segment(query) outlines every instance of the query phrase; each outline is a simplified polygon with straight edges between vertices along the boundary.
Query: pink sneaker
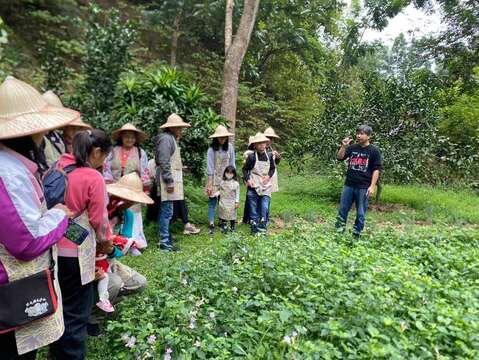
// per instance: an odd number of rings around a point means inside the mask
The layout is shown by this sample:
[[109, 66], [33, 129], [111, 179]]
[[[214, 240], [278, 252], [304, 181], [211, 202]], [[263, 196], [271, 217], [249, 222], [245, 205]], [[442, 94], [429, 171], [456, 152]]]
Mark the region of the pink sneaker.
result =
[[113, 306], [108, 299], [103, 299], [105, 300], [101, 300], [95, 305], [97, 306], [102, 310], [108, 313], [114, 312], [114, 308]]

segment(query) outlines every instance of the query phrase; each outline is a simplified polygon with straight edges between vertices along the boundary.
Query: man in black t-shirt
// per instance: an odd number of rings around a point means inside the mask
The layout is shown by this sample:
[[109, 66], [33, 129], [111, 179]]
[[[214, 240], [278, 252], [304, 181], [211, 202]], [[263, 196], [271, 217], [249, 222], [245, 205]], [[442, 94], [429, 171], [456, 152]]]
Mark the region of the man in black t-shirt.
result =
[[341, 197], [340, 207], [336, 223], [336, 229], [341, 232], [344, 232], [348, 214], [354, 201], [356, 205], [357, 213], [352, 235], [359, 239], [360, 234], [364, 227], [366, 213], [368, 205], [368, 199], [375, 193], [382, 163], [381, 154], [378, 148], [370, 143], [370, 138], [372, 134], [372, 128], [367, 125], [362, 125], [357, 128], [357, 143], [350, 146], [352, 139], [348, 137], [342, 140], [341, 146], [337, 154], [337, 159], [341, 161], [348, 159], [348, 168], [345, 183]]

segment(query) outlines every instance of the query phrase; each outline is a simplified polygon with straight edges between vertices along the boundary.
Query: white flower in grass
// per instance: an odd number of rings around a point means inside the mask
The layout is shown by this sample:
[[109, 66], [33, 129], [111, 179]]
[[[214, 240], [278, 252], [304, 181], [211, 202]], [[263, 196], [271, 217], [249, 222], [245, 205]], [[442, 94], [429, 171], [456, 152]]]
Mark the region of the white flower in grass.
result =
[[171, 348], [168, 348], [168, 350], [167, 348], [164, 356], [164, 360], [171, 360], [171, 355], [173, 351]]
[[122, 341], [124, 341], [126, 344], [130, 339], [130, 337], [128, 333], [124, 333], [121, 337]]
[[285, 335], [283, 338], [283, 341], [289, 345], [291, 345], [292, 341], [291, 337], [289, 335]]
[[210, 312], [209, 316], [210, 318], [211, 319], [215, 319], [215, 313], [214, 312]]
[[136, 343], [136, 337], [132, 336], [129, 340], [125, 346], [126, 347], [130, 348], [134, 348]]
[[182, 285], [187, 286], [188, 284], [186, 277], [185, 279], [184, 277], [181, 281]]
[[194, 344], [194, 346], [198, 348], [201, 347], [201, 343], [198, 339]]
[[156, 342], [156, 336], [154, 335], [150, 335], [147, 339], [148, 344], [152, 345], [153, 344]]
[[205, 301], [203, 297], [196, 302], [196, 307], [199, 307], [204, 304]]
[[295, 331], [292, 332], [292, 337], [294, 338], [298, 336], [298, 333]]
[[190, 319], [189, 328], [191, 329], [195, 329], [196, 327], [196, 323], [195, 319]]
[[237, 287], [233, 287], [232, 290], [234, 293], [237, 293], [238, 289]]

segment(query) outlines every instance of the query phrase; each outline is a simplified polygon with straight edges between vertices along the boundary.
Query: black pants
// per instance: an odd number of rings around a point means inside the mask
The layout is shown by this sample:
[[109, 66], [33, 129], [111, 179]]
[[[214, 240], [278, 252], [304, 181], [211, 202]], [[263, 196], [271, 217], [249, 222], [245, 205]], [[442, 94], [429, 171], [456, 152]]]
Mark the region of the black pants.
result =
[[31, 352], [22, 355], [18, 355], [14, 331], [12, 331], [4, 334], [0, 334], [0, 360], [35, 360], [37, 351], [35, 350]]
[[50, 346], [50, 353], [55, 360], [81, 360], [85, 359], [86, 348], [87, 328], [88, 320], [90, 316], [94, 299], [94, 282], [85, 285], [81, 285], [80, 270], [78, 258], [58, 257], [58, 276], [62, 294], [63, 311], [65, 326], [65, 331], [62, 337]]

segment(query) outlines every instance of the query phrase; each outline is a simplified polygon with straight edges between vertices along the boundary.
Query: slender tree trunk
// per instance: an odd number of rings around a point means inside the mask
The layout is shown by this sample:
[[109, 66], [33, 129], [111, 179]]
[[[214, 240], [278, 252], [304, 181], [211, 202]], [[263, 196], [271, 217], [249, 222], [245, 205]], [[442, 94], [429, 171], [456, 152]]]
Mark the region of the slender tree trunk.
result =
[[180, 21], [181, 13], [175, 17], [173, 27], [171, 43], [170, 64], [172, 67], [176, 67], [177, 59], [178, 37], [179, 39], [180, 33]]
[[231, 47], [233, 32], [233, 14], [234, 0], [227, 0], [226, 3], [225, 27], [225, 57], [228, 52], [230, 45]]
[[236, 124], [236, 116], [238, 92], [238, 88], [239, 76], [244, 57], [246, 53], [254, 26], [259, 6], [259, 0], [244, 0], [244, 7], [239, 26], [236, 34], [232, 40], [231, 44], [228, 48], [225, 57], [223, 80], [222, 102], [221, 107], [221, 114], [228, 120], [230, 131], [235, 132]]

